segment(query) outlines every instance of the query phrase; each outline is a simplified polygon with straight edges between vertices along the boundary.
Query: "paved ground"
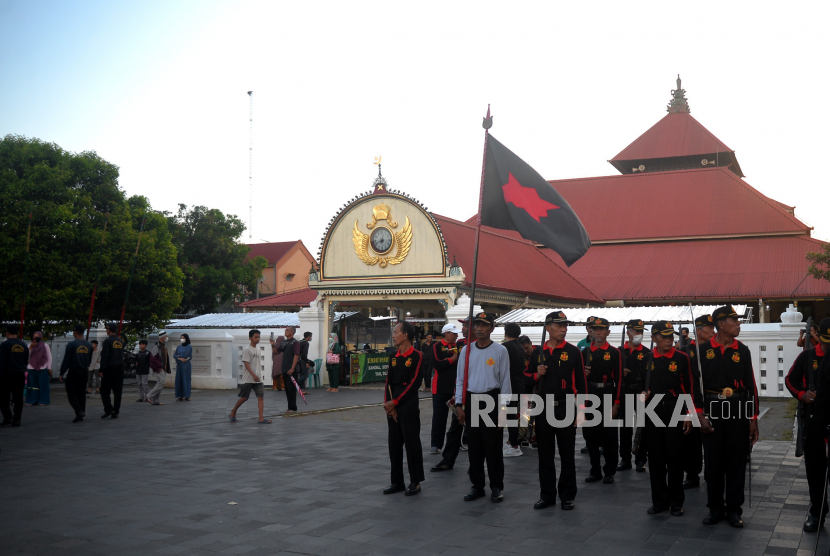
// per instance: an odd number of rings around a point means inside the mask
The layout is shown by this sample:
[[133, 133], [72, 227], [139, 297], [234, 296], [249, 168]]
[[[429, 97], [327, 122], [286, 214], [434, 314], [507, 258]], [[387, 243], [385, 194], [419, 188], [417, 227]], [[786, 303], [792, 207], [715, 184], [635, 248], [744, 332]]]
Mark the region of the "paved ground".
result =
[[[684, 518], [645, 515], [650, 502], [648, 475], [624, 471], [613, 485], [581, 483], [575, 511], [565, 513], [557, 507], [535, 512], [531, 506], [538, 498], [536, 451], [506, 461], [505, 502], [493, 505], [488, 498], [465, 504], [461, 497], [469, 489], [464, 452], [453, 472], [428, 475], [419, 497], [383, 496], [379, 491], [389, 483], [385, 424], [378, 407], [274, 419], [273, 425], [256, 425], [254, 400], [242, 407], [239, 424], [228, 423], [226, 415], [236, 399], [233, 392], [194, 392], [192, 402], [172, 402], [172, 392], [165, 389], [163, 408], [134, 403], [134, 390], [127, 390], [120, 420], [98, 420], [100, 401], [91, 397], [87, 422], [73, 426], [65, 395], [56, 390], [51, 407], [24, 408], [23, 428], [0, 430], [0, 554], [251, 554], [309, 554], [331, 556], [350, 554], [510, 554], [766, 554], [807, 556], [816, 537], [800, 532], [807, 505], [803, 463], [794, 456], [791, 442], [764, 441], [756, 447], [753, 459], [753, 507], [745, 510], [746, 529], [736, 530], [723, 523], [710, 528], [700, 523], [706, 513], [704, 489], [688, 492]], [[380, 390], [363, 388], [329, 394], [317, 389], [310, 395], [308, 409], [314, 410], [379, 402]], [[267, 392], [266, 413], [273, 415], [286, 406], [282, 392]], [[429, 400], [423, 400], [422, 437], [426, 446]], [[587, 474], [587, 455], [577, 455], [579, 481]], [[827, 554], [830, 541], [825, 531], [819, 550]], [[439, 457], [425, 454], [425, 465], [431, 466]]]

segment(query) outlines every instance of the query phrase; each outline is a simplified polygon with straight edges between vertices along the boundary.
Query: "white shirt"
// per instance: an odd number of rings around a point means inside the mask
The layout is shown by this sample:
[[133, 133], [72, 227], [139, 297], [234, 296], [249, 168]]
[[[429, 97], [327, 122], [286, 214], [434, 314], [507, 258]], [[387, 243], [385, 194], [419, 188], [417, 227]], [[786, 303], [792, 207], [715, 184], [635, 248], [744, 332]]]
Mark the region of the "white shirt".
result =
[[[240, 383], [244, 384], [251, 383], [256, 383], [260, 381], [259, 376], [261, 365], [261, 356], [259, 348], [249, 345], [244, 348], [242, 356], [243, 366], [243, 372]], [[244, 368], [244, 362], [248, 362], [250, 367], [254, 374], [253, 376], [248, 370]]]
[[[470, 354], [469, 369], [467, 380], [467, 391], [473, 393], [484, 393], [498, 388], [501, 395], [508, 395], [512, 393], [510, 378], [509, 356], [506, 348], [500, 344], [494, 342], [485, 348], [478, 347], [477, 343], [473, 342]], [[468, 344], [462, 350], [459, 356], [455, 395], [456, 403], [462, 403], [462, 393], [464, 378], [464, 366]]]

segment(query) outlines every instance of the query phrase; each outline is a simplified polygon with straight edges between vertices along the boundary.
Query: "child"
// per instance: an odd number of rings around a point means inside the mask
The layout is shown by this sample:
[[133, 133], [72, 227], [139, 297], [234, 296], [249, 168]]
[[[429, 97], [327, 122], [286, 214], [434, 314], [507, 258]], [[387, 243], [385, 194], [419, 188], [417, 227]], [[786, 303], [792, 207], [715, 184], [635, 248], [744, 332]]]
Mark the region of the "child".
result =
[[147, 349], [148, 342], [145, 338], [139, 341], [139, 351], [136, 355], [136, 375], [139, 397], [135, 402], [144, 402], [148, 401], [149, 385], [150, 361], [152, 355]]
[[263, 410], [264, 412], [264, 386], [260, 379], [258, 372], [261, 366], [260, 356], [260, 352], [257, 348], [260, 338], [260, 330], [251, 330], [249, 333], [250, 345], [245, 348], [242, 355], [242, 360], [245, 368], [240, 385], [239, 399], [229, 415], [230, 422], [237, 422], [236, 413], [239, 407], [247, 401], [252, 389], [257, 397], [259, 417], [258, 424], [269, 424], [273, 421], [264, 419]]

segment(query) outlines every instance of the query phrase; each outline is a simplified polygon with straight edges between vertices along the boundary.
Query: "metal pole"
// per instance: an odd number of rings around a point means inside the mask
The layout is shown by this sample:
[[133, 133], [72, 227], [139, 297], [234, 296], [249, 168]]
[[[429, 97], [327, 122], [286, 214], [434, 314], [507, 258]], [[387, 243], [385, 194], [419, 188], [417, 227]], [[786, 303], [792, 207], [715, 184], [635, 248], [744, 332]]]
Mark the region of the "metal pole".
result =
[[93, 313], [99, 280], [105, 237], [107, 225], [110, 215], [107, 211], [105, 223], [102, 234], [101, 248], [99, 252], [99, 257], [97, 265], [96, 275], [89, 313], [87, 330], [86, 335], [86, 339], [88, 342], [90, 333]]
[[31, 233], [32, 213], [30, 209], [28, 220], [29, 220], [28, 225], [26, 247], [23, 290], [23, 298], [21, 312], [20, 332], [19, 337], [23, 340], [25, 313], [25, 307], [27, 295], [27, 286], [29, 262], [30, 240]]
[[145, 209], [145, 213], [142, 219], [136, 249], [128, 282], [125, 298], [118, 329], [118, 336], [121, 336], [122, 327], [127, 303], [130, 291], [138, 254], [143, 230], [145, 224], [147, 211]]

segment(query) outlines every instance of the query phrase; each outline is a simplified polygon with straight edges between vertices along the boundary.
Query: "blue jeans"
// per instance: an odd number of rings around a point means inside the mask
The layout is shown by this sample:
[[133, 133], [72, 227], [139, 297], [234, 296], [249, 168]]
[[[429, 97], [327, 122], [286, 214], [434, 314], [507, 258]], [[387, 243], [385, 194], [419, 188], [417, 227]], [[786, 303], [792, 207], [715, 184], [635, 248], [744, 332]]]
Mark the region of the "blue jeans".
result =
[[36, 370], [28, 369], [28, 377], [26, 403], [35, 405], [39, 404], [50, 405], [50, 389], [49, 391], [50, 378], [47, 369]]
[[178, 361], [175, 379], [175, 398], [191, 398], [191, 366], [189, 362], [183, 364]]

